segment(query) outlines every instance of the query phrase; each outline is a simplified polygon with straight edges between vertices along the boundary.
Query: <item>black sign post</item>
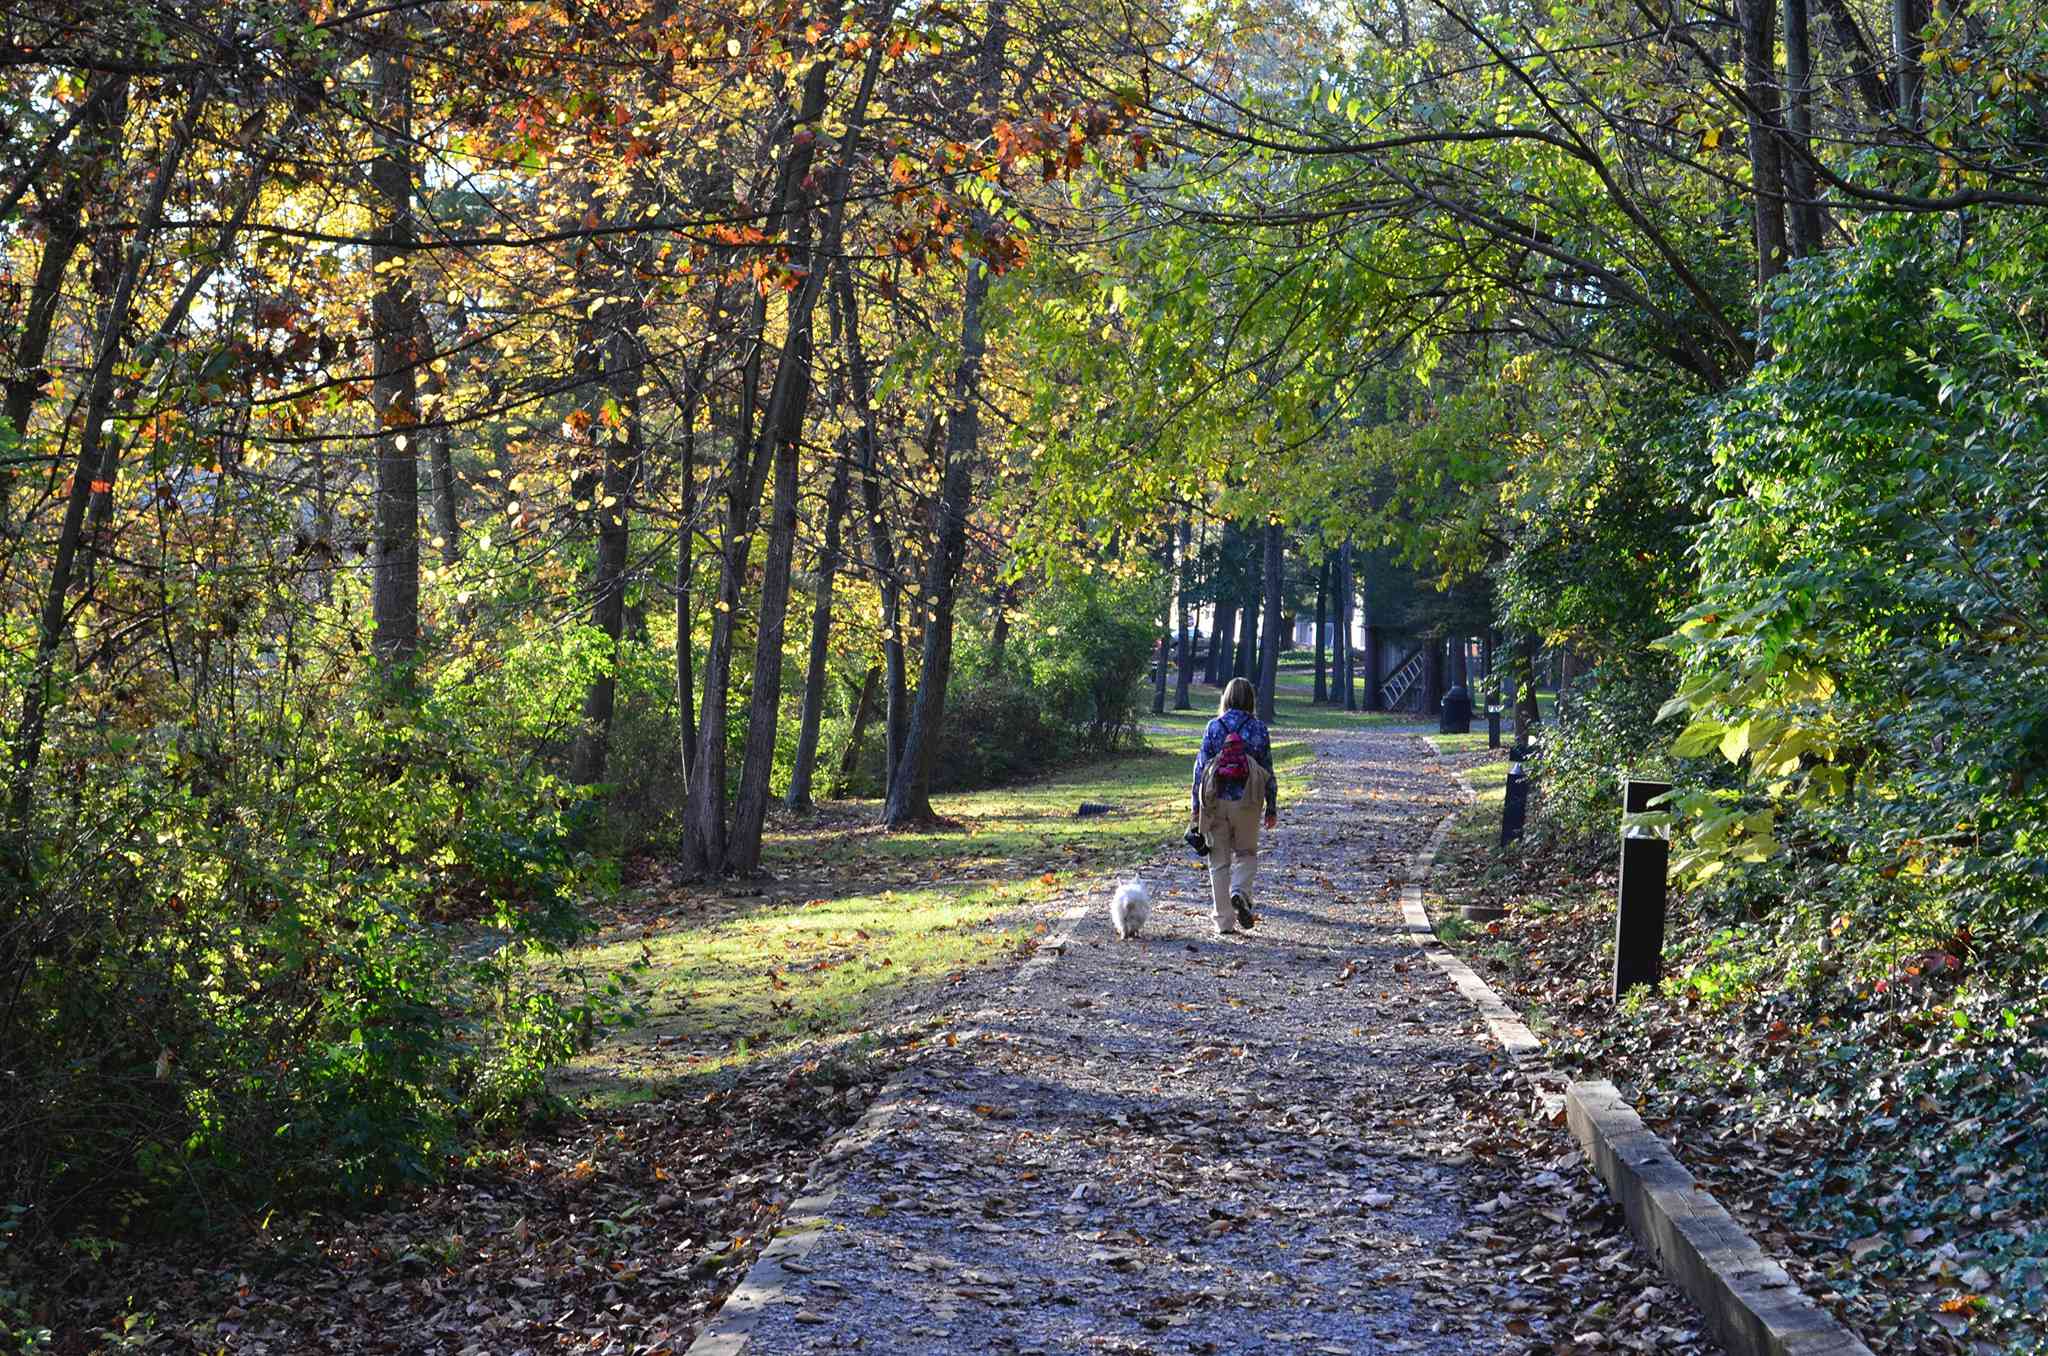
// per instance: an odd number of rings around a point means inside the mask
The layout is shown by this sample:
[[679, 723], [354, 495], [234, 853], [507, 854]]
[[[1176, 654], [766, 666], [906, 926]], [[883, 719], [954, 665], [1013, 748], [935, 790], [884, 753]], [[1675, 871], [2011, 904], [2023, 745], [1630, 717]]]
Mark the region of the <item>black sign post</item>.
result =
[[[1661, 976], [1661, 956], [1666, 914], [1669, 841], [1645, 828], [1623, 828], [1621, 850], [1616, 925], [1613, 994], [1617, 1000], [1636, 985], [1656, 984]], [[1670, 782], [1623, 778], [1624, 813], [1631, 815], [1648, 811], [1649, 802], [1671, 790]]]
[[1518, 745], [1512, 750], [1509, 775], [1506, 781], [1500, 839], [1500, 846], [1504, 848], [1521, 836], [1525, 822], [1528, 796], [1528, 776], [1524, 765], [1529, 752], [1526, 746]]

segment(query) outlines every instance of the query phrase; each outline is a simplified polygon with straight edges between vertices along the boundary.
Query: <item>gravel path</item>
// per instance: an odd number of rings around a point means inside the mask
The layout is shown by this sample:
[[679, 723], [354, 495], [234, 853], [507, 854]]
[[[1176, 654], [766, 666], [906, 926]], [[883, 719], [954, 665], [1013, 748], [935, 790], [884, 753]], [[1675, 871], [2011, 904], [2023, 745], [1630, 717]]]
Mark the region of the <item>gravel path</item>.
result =
[[852, 1349], [893, 1353], [1436, 1353], [1579, 1349], [1694, 1351], [1696, 1321], [1659, 1288], [1587, 1181], [1567, 1135], [1524, 1111], [1475, 1014], [1402, 935], [1392, 877], [1459, 796], [1413, 734], [1377, 731], [1326, 738], [1311, 780], [1283, 787], [1282, 827], [1267, 839], [1253, 933], [1212, 937], [1203, 876], [1186, 856], [1164, 857], [1150, 870], [1156, 906], [1142, 941], [1118, 943], [1100, 906], [1076, 927], [1065, 955], [1011, 989], [912, 1067], [893, 1118], [849, 1160], [823, 1236], [755, 1332], [747, 1356]]

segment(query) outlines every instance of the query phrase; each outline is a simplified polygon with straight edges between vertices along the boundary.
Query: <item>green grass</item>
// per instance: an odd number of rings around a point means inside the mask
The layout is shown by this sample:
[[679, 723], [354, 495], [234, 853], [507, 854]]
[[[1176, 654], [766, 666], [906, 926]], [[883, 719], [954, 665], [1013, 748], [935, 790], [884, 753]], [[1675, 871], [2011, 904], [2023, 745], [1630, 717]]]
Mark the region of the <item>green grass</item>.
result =
[[1499, 835], [1509, 764], [1505, 748], [1488, 761], [1476, 761], [1475, 756], [1490, 753], [1485, 731], [1472, 734], [1426, 736], [1430, 743], [1458, 766], [1475, 793], [1475, 800], [1460, 812], [1432, 871], [1424, 902], [1440, 938], [1457, 949], [1467, 949], [1476, 933], [1474, 927], [1456, 914], [1454, 902], [1445, 896], [1445, 888], [1469, 884], [1501, 868]]
[[[807, 1041], [852, 1039], [904, 1004], [936, 998], [968, 970], [1018, 958], [1045, 926], [1029, 919], [1030, 906], [1128, 864], [1180, 852], [1197, 724], [1188, 735], [1155, 736], [1151, 749], [1086, 764], [1032, 783], [935, 798], [935, 810], [958, 826], [888, 834], [876, 827], [873, 802], [834, 802], [810, 820], [779, 822], [764, 842], [764, 863], [773, 878], [761, 895], [657, 887], [643, 892], [632, 904], [639, 919], [541, 968], [543, 983], [561, 992], [580, 992], [616, 979], [627, 987], [639, 1017], [557, 1072], [556, 1086], [572, 1098], [611, 1103], [641, 1100], [677, 1083], [783, 1055]], [[1275, 739], [1275, 765], [1283, 781], [1304, 771], [1313, 754], [1306, 741]], [[1111, 814], [1078, 818], [1082, 800], [1115, 806]]]
[[[1279, 684], [1275, 696], [1275, 717], [1270, 726], [1277, 742], [1295, 733], [1321, 732], [1413, 726], [1417, 718], [1405, 713], [1346, 712], [1339, 708], [1312, 703], [1310, 688]], [[1197, 739], [1216, 713], [1217, 689], [1198, 685], [1191, 690], [1192, 709], [1154, 715], [1147, 711], [1140, 718], [1149, 729]]]
[[[1472, 732], [1461, 735], [1448, 735], [1434, 734], [1427, 736], [1440, 753], [1451, 755], [1487, 751], [1489, 747], [1489, 735], [1482, 720], [1479, 728]], [[1509, 734], [1504, 730], [1502, 738], [1503, 750], [1509, 744]]]
[[1490, 832], [1497, 838], [1510, 765], [1506, 748], [1498, 751], [1491, 761], [1476, 762], [1461, 755], [1489, 753], [1486, 732], [1463, 735], [1427, 735], [1427, 739], [1439, 752], [1459, 763], [1465, 780], [1472, 786], [1477, 800], [1461, 814], [1450, 839], [1453, 844], [1484, 837]]

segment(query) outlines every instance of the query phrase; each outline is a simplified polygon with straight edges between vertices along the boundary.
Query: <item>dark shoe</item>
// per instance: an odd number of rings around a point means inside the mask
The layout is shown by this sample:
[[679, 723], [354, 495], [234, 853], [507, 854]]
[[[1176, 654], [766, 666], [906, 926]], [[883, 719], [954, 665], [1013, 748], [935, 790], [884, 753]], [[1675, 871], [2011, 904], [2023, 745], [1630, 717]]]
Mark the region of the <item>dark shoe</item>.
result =
[[1249, 930], [1256, 926], [1256, 918], [1247, 899], [1241, 893], [1232, 893], [1231, 903], [1235, 912], [1238, 925], [1241, 929]]

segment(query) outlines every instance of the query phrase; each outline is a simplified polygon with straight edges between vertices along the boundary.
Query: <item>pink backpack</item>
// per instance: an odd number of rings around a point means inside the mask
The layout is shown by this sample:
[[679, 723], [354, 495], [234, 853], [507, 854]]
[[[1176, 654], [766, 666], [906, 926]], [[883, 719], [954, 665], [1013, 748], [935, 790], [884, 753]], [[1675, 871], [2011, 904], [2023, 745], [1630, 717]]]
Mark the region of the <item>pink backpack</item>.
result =
[[1248, 746], [1238, 731], [1230, 731], [1227, 736], [1212, 765], [1215, 778], [1219, 784], [1241, 786], [1249, 779], [1251, 759]]

